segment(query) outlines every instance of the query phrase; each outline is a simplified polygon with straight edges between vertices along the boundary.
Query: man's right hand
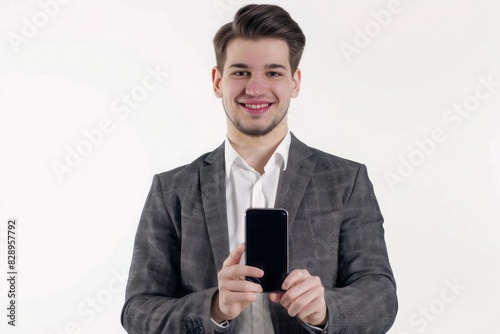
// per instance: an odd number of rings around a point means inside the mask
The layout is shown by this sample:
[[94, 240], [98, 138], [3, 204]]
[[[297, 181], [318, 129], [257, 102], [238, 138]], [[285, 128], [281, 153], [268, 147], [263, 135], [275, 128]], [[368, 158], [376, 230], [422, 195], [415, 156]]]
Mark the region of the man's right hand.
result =
[[227, 259], [223, 262], [223, 267], [218, 274], [218, 291], [213, 297], [211, 309], [211, 315], [212, 319], [219, 323], [225, 320], [231, 320], [235, 318], [257, 298], [257, 294], [263, 293], [262, 287], [258, 284], [245, 280], [246, 276], [261, 278], [265, 274], [261, 269], [254, 267], [242, 265], [240, 263], [241, 257], [245, 249], [244, 243], [242, 243], [231, 252]]

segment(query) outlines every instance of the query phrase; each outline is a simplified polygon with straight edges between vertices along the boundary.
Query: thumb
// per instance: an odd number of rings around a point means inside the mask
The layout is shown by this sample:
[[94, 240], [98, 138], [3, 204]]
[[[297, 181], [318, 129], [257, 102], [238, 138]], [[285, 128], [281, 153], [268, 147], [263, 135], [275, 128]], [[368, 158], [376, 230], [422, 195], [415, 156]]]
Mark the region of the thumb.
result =
[[234, 265], [239, 264], [243, 253], [244, 253], [245, 248], [245, 244], [241, 242], [241, 244], [236, 247], [236, 248], [232, 250], [228, 257], [224, 262], [223, 264], [223, 268], [225, 268]]

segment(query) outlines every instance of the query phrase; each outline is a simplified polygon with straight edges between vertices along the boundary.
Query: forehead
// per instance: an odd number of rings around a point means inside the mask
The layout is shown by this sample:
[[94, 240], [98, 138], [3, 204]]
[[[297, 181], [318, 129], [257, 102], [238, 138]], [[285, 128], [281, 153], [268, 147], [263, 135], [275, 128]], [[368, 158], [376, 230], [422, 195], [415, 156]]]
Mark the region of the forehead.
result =
[[226, 53], [226, 59], [225, 66], [226, 68], [234, 64], [244, 64], [249, 67], [264, 67], [270, 64], [278, 64], [290, 69], [288, 45], [284, 40], [278, 39], [261, 39], [255, 40], [236, 38], [227, 44]]

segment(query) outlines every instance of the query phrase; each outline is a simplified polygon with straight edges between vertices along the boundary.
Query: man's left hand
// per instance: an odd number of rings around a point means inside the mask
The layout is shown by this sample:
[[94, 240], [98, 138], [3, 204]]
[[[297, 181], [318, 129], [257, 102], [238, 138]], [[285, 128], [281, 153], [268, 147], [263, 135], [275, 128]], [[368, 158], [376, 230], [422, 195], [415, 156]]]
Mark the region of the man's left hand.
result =
[[297, 270], [291, 272], [283, 282], [282, 287], [287, 292], [281, 293], [273, 293], [269, 294], [269, 299], [273, 302], [279, 303], [287, 310], [289, 315], [293, 317], [296, 316], [304, 322], [314, 326], [321, 326], [326, 324], [327, 320], [327, 309], [324, 294], [324, 288], [319, 277], [310, 275], [307, 270]]

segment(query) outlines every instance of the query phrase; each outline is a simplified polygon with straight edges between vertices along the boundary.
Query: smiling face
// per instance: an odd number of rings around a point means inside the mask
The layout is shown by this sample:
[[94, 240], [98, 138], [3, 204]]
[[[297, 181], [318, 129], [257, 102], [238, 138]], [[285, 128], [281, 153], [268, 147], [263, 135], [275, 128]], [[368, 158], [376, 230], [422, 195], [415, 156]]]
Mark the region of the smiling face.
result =
[[288, 45], [285, 41], [277, 39], [265, 39], [253, 40], [236, 38], [227, 45], [225, 62], [223, 72], [214, 67], [212, 74], [214, 92], [217, 97], [221, 98], [227, 118], [228, 134], [241, 134], [253, 137], [265, 136], [271, 134], [279, 136], [284, 136], [288, 130], [287, 119], [287, 113], [291, 98], [298, 95], [300, 87], [300, 69], [292, 75], [289, 59]]

